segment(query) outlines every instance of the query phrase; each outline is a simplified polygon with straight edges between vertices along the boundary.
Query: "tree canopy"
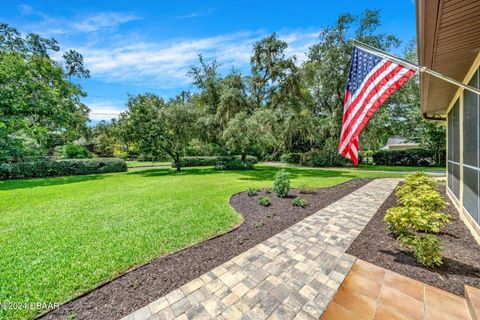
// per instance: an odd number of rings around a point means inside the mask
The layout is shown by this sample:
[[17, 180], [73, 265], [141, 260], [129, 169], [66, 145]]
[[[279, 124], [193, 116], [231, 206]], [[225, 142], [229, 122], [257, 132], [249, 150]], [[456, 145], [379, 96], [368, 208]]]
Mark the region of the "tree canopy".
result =
[[[259, 40], [253, 45], [249, 72], [243, 73], [236, 69], [222, 73], [216, 60], [209, 61], [200, 55], [197, 64], [191, 67], [188, 73], [194, 87], [191, 92], [183, 91], [171, 99], [164, 99], [152, 93], [130, 95], [126, 104], [127, 110], [122, 113], [117, 121], [101, 122], [92, 130], [86, 126], [88, 108], [79, 101], [86, 93], [77, 85], [72, 82], [72, 78], [88, 78], [90, 74], [83, 63], [83, 58], [78, 52], [70, 50], [63, 53], [61, 62], [53, 60], [49, 54], [60, 50], [57, 41], [30, 34], [24, 37], [16, 30], [6, 25], [0, 25], [0, 159], [13, 160], [39, 154], [52, 154], [58, 146], [82, 141], [99, 156], [139, 157], [145, 159], [171, 159], [179, 171], [180, 157], [187, 155], [241, 155], [243, 160], [249, 154], [265, 159], [278, 160], [282, 154], [297, 153], [305, 154], [314, 163], [329, 165], [346, 163], [338, 156], [337, 147], [341, 126], [344, 94], [352, 52], [352, 37], [383, 50], [399, 49], [400, 41], [395, 35], [380, 32], [380, 12], [375, 10], [367, 10], [359, 15], [341, 14], [333, 25], [322, 28], [317, 43], [310, 47], [303, 62], [288, 53], [288, 44], [274, 33]], [[445, 128], [443, 124], [425, 121], [420, 114], [418, 80], [416, 75], [394, 93], [374, 115], [359, 138], [362, 151], [378, 150], [391, 135], [400, 135], [435, 151], [437, 163], [445, 149]], [[406, 45], [403, 56], [408, 60], [416, 60], [415, 40]]]
[[79, 138], [86, 129], [86, 122], [88, 118], [88, 109], [79, 99], [86, 94], [80, 87], [69, 80], [71, 76], [89, 78], [89, 72], [83, 65], [83, 57], [78, 53], [71, 50], [64, 54], [65, 62], [58, 62], [51, 58], [49, 54], [60, 50], [57, 42], [53, 39], [47, 39], [35, 34], [28, 34], [25, 38], [15, 29], [5, 24], [0, 24], [0, 159], [4, 161], [20, 159], [31, 156], [47, 154], [51, 154], [56, 147]]

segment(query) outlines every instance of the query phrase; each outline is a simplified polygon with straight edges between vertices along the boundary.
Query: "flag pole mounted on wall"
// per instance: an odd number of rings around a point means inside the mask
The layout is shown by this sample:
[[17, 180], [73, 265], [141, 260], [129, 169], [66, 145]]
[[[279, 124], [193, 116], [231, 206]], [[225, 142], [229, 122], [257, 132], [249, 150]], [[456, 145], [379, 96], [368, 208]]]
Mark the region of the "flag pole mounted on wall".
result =
[[344, 99], [344, 109], [341, 134], [338, 148], [339, 154], [352, 161], [354, 165], [358, 166], [358, 157], [359, 145], [358, 138], [366, 124], [377, 109], [392, 94], [398, 89], [416, 72], [424, 72], [465, 89], [480, 95], [480, 90], [467, 85], [422, 66], [391, 55], [383, 51], [353, 39], [353, 48], [352, 59]]
[[383, 51], [369, 45], [361, 42], [355, 39], [351, 39], [354, 45], [363, 49], [367, 51], [372, 51], [376, 53], [374, 54], [380, 55], [388, 59], [399, 62], [399, 63], [414, 69], [419, 72], [427, 73], [433, 76], [443, 80], [467, 90], [480, 95], [480, 90], [449, 77], [420, 65], [408, 61], [391, 55]]

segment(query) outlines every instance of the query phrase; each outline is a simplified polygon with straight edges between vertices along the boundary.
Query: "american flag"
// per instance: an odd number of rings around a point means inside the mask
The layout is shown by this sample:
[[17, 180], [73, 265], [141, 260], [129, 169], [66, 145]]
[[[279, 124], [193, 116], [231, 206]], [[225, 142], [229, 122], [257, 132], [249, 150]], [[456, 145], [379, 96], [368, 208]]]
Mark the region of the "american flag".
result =
[[354, 46], [348, 81], [344, 101], [344, 110], [341, 135], [339, 145], [339, 152], [342, 156], [351, 160], [356, 167], [358, 164], [358, 151], [359, 149], [358, 138], [366, 124], [373, 114], [384, 101], [399, 88], [414, 74], [414, 70], [365, 50]]

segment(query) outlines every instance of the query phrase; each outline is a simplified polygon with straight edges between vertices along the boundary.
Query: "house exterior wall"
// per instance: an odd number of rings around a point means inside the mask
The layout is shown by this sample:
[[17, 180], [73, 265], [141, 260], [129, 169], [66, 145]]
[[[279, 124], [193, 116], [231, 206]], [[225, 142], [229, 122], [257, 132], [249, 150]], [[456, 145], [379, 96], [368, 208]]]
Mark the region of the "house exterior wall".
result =
[[[447, 192], [461, 213], [460, 215], [480, 243], [480, 138], [480, 96], [467, 90], [459, 89], [451, 102], [447, 112]], [[480, 88], [480, 54], [465, 79], [464, 82], [473, 87]]]

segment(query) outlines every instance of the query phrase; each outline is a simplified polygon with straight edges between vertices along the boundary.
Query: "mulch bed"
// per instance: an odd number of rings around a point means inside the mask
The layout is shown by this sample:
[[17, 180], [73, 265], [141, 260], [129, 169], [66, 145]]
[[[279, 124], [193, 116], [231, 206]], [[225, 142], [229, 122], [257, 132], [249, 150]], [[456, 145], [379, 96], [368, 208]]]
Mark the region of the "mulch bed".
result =
[[[263, 191], [254, 197], [250, 197], [244, 192], [234, 195], [230, 200], [231, 206], [243, 215], [245, 221], [239, 227], [228, 233], [168, 255], [160, 257], [147, 264], [128, 272], [108, 283], [63, 305], [40, 318], [43, 319], [62, 319], [69, 315], [76, 316], [75, 319], [100, 319], [104, 320], [119, 319], [161, 297], [173, 290], [209, 271], [310, 215], [340, 199], [369, 182], [369, 179], [356, 179], [333, 187], [317, 189], [314, 194], [301, 194], [308, 202], [308, 206], [304, 208], [292, 206], [292, 199], [300, 194], [298, 190], [292, 189], [290, 197], [283, 199], [277, 198], [273, 193], [267, 194]], [[259, 196], [268, 196], [271, 201], [270, 207], [263, 207], [256, 203]]]
[[347, 253], [382, 267], [464, 297], [464, 285], [467, 284], [474, 287], [480, 288], [480, 247], [477, 243], [464, 223], [460, 218], [458, 212], [446, 194], [445, 187], [441, 185], [438, 189], [449, 205], [446, 210], [452, 215], [452, 221], [444, 227], [444, 233], [438, 236], [442, 240], [443, 256], [443, 265], [435, 269], [429, 269], [418, 264], [409, 250], [401, 247], [399, 243], [387, 229], [387, 224], [383, 220], [386, 210], [397, 205], [397, 200], [394, 192], [389, 196], [374, 216], [348, 249]]

